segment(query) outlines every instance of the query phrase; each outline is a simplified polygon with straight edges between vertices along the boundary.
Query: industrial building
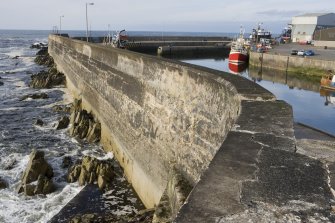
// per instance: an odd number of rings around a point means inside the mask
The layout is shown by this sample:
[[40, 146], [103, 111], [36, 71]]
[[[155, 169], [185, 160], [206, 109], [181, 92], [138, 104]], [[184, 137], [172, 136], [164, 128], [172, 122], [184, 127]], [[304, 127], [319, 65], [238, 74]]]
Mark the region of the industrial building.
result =
[[335, 27], [335, 13], [309, 13], [302, 15], [293, 17], [292, 20], [292, 42], [305, 42], [314, 40], [314, 35], [321, 30], [327, 29]]

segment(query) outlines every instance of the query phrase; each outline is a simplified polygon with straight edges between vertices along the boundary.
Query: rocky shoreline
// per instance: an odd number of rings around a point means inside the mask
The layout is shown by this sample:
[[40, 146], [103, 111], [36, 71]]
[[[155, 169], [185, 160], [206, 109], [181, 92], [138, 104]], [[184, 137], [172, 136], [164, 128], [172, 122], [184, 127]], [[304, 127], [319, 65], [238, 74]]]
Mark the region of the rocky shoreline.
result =
[[[102, 194], [115, 190], [115, 178], [119, 178], [123, 176], [123, 172], [116, 160], [112, 158], [101, 160], [92, 156], [86, 155], [76, 160], [74, 157], [68, 156], [63, 157], [62, 167], [67, 172], [65, 176], [68, 183], [78, 182], [80, 186], [89, 185], [99, 188]], [[54, 126], [55, 130], [66, 130], [70, 136], [74, 137], [79, 141], [84, 141], [88, 143], [99, 143], [101, 136], [101, 125], [97, 119], [90, 113], [81, 108], [81, 100], [75, 100], [72, 105], [56, 106], [52, 107], [54, 112], [61, 112], [63, 115]], [[23, 193], [27, 196], [44, 195], [54, 192], [57, 188], [53, 182], [54, 172], [51, 166], [44, 157], [43, 151], [33, 149], [29, 157], [29, 161], [27, 166], [21, 177], [21, 181], [17, 188], [17, 193]], [[65, 75], [57, 71], [52, 58], [48, 55], [46, 47], [43, 47], [37, 54], [35, 62], [40, 65], [46, 66], [48, 69], [32, 75], [29, 85], [32, 88], [41, 89], [67, 85]], [[139, 211], [117, 215], [110, 213], [98, 214], [94, 212], [75, 213], [67, 218], [66, 222], [151, 222], [153, 216], [154, 210], [146, 210], [141, 203]], [[47, 93], [36, 93], [23, 96], [20, 100], [34, 99], [48, 99]], [[37, 119], [33, 124], [37, 126], [41, 126], [46, 125], [42, 119]], [[0, 178], [0, 189], [5, 188], [8, 186], [6, 181]], [[125, 206], [132, 203], [125, 201]]]

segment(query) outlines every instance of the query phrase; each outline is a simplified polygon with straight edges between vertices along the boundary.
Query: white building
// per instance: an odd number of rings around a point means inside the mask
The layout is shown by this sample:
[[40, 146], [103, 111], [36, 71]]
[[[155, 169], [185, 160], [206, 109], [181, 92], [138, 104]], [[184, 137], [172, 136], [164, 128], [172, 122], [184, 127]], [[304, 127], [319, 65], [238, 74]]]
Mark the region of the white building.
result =
[[313, 38], [315, 30], [325, 29], [326, 28], [335, 27], [335, 13], [310, 13], [302, 15], [293, 17], [292, 20], [292, 41], [295, 42], [305, 41], [309, 41], [313, 40]]

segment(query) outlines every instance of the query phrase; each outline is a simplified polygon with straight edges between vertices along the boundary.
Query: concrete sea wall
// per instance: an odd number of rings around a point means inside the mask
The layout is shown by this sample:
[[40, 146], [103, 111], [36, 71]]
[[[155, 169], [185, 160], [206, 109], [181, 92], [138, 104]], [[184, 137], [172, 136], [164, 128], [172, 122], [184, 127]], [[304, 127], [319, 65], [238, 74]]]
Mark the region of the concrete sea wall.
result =
[[80, 98], [85, 109], [92, 112], [101, 123], [102, 131], [102, 145], [107, 151], [111, 149], [123, 168], [128, 179], [141, 199], [147, 207], [156, 207], [153, 222], [203, 223], [236, 222], [277, 222], [294, 221], [335, 222], [333, 207], [335, 180], [335, 163], [332, 157], [325, 166], [323, 154], [322, 162], [314, 158], [320, 148], [311, 144], [315, 150], [310, 157], [304, 152], [298, 153], [294, 134], [292, 109], [286, 102], [276, 100], [273, 94], [251, 81], [239, 76], [206, 68], [157, 57], [153, 57], [125, 50], [116, 49], [58, 36], [49, 36], [49, 53], [54, 59], [58, 69], [66, 75], [68, 87], [76, 98]]
[[240, 111], [240, 96], [234, 86], [222, 77], [187, 66], [183, 64], [123, 50], [101, 46], [67, 38], [50, 35], [49, 40], [49, 53], [54, 59], [58, 69], [67, 76], [67, 86], [76, 98], [82, 98], [84, 108], [97, 116], [102, 125], [102, 143], [105, 150], [112, 150], [124, 169], [127, 177], [142, 200], [147, 207], [153, 207], [158, 204], [161, 197], [167, 186], [172, 170], [176, 171], [180, 174], [193, 186], [198, 182], [200, 176], [220, 147], [229, 131], [232, 127]]
[[314, 68], [326, 70], [335, 70], [335, 60], [324, 60], [316, 59], [309, 57], [287, 56], [272, 54], [264, 53], [250, 52], [249, 63], [252, 65], [260, 67], [264, 67], [281, 70], [293, 71], [297, 69], [304, 68]]

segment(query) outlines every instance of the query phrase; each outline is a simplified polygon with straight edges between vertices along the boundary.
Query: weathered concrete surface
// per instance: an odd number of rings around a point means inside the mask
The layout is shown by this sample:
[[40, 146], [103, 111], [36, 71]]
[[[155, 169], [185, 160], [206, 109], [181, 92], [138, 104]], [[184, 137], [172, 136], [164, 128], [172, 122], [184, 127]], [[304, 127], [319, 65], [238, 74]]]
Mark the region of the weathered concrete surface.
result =
[[242, 101], [242, 112], [235, 125], [234, 130], [229, 133], [225, 141], [196, 186], [189, 196], [187, 201], [180, 211], [175, 222], [314, 222], [331, 222], [335, 220], [334, 214], [331, 210], [333, 198], [332, 190], [327, 179], [334, 179], [332, 173], [323, 162], [307, 156], [296, 153], [296, 143], [293, 130], [292, 113], [290, 106], [281, 101]]
[[191, 185], [195, 184], [221, 145], [239, 113], [240, 105], [240, 98], [232, 84], [222, 77], [214, 75], [209, 72], [190, 67], [182, 63], [177, 63], [167, 60], [118, 49], [105, 47], [58, 36], [49, 36], [49, 53], [54, 58], [58, 70], [62, 71], [67, 77], [67, 86], [75, 96], [82, 99], [84, 109], [94, 114], [101, 121], [102, 137], [101, 142], [106, 150], [112, 150], [124, 169], [128, 179], [147, 207], [157, 205], [168, 183], [169, 172], [171, 168], [176, 168]]

